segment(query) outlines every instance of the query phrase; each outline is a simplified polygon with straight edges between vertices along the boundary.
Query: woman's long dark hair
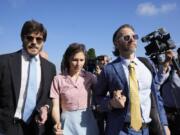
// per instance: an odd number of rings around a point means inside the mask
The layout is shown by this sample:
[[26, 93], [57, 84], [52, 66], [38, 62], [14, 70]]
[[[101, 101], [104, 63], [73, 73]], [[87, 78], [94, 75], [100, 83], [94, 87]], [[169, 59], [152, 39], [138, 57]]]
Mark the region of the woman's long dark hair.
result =
[[86, 60], [86, 55], [87, 57], [86, 52], [87, 54], [86, 50], [85, 45], [81, 43], [73, 43], [71, 44], [70, 44], [68, 48], [66, 50], [63, 56], [63, 58], [61, 64], [61, 72], [62, 74], [69, 73], [70, 67], [70, 63], [69, 65], [70, 58], [76, 54], [76, 53], [83, 52], [85, 56], [85, 62]]

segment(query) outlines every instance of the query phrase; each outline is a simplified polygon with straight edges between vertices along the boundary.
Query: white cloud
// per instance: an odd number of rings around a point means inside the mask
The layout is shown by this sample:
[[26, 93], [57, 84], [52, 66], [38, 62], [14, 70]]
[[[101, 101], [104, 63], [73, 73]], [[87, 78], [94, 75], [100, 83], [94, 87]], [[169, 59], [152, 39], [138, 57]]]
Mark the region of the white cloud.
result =
[[176, 7], [176, 3], [173, 3], [161, 4], [160, 7], [158, 7], [152, 3], [148, 2], [146, 3], [141, 3], [138, 5], [136, 10], [137, 14], [147, 16], [151, 16], [156, 15], [162, 13], [167, 13], [172, 11], [176, 9], [177, 5]]
[[158, 13], [158, 8], [157, 10], [156, 6], [151, 3], [142, 3], [138, 5], [137, 9], [137, 13], [141, 15], [148, 15], [149, 16], [154, 15]]
[[161, 12], [166, 13], [174, 10], [174, 8], [175, 10], [177, 6], [176, 3], [171, 3], [173, 4], [165, 4], [161, 5], [160, 10]]

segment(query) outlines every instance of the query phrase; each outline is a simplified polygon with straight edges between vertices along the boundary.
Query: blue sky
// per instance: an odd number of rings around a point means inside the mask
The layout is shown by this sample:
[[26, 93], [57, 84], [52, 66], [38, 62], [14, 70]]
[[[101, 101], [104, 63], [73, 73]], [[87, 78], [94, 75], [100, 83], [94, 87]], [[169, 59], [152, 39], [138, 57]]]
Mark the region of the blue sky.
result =
[[[93, 47], [96, 51], [96, 55], [105, 54], [109, 55], [110, 57], [114, 58], [112, 54], [113, 49], [112, 36], [115, 30], [121, 25], [125, 23], [132, 24], [135, 28], [140, 38], [141, 37], [157, 29], [158, 28], [163, 27], [170, 33], [172, 38], [175, 42], [177, 47], [180, 47], [180, 4], [179, 0], [153, 0], [149, 1], [143, 0], [0, 0], [0, 54], [9, 53], [21, 49], [22, 44], [20, 38], [20, 34], [21, 28], [24, 22], [31, 19], [34, 19], [44, 24], [48, 31], [48, 35], [47, 40], [45, 43], [44, 49], [49, 55], [49, 60], [56, 64], [58, 71], [59, 69], [59, 65], [63, 54], [69, 44], [75, 42], [84, 43], [88, 49]], [[139, 39], [138, 44], [137, 56], [145, 56], [144, 46], [148, 44], [142, 43]]]

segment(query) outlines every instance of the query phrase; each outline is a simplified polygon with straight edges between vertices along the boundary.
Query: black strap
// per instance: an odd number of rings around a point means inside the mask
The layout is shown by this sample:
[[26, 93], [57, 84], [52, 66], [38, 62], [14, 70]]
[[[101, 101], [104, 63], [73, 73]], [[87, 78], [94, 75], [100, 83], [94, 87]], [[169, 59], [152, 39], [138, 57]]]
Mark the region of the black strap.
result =
[[[161, 123], [160, 120], [157, 109], [157, 106], [155, 102], [155, 98], [153, 94], [151, 92], [151, 109], [150, 116], [152, 120], [150, 123], [149, 127], [149, 131], [151, 135], [163, 135], [163, 128]], [[155, 75], [155, 67], [154, 67], [152, 62], [148, 59], [144, 57], [138, 57], [139, 60], [149, 69], [153, 76]]]

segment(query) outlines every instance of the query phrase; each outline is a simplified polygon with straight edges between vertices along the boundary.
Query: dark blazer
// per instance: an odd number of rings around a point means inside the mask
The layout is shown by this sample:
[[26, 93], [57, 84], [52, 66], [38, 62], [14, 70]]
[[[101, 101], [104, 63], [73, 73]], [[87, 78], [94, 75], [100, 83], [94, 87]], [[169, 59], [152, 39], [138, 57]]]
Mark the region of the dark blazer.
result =
[[[16, 109], [19, 97], [20, 92], [21, 80], [21, 50], [19, 51], [14, 53], [2, 55], [0, 55], [0, 132], [4, 132], [8, 131], [13, 121], [13, 119]], [[36, 109], [35, 107], [34, 113], [36, 113], [39, 108], [47, 104], [51, 107], [51, 101], [49, 97], [49, 93], [51, 84], [51, 82], [56, 73], [55, 65], [44, 59], [45, 58], [40, 57], [41, 69], [41, 78], [40, 89], [38, 93], [37, 102]]]
[[[100, 105], [100, 110], [103, 111], [107, 112], [107, 116], [106, 131], [105, 130], [106, 135], [118, 135], [118, 134], [123, 127], [124, 122], [129, 104], [129, 92], [128, 85], [124, 70], [122, 64], [120, 63], [121, 59], [119, 58], [116, 59], [116, 60], [104, 67], [98, 79], [95, 91], [95, 99], [98, 105]], [[167, 121], [165, 113], [163, 106], [162, 99], [158, 90], [159, 85], [156, 82], [155, 84], [154, 79], [151, 88], [151, 92], [154, 98], [154, 104], [157, 108], [158, 116], [159, 121], [161, 125], [167, 125]], [[127, 98], [126, 99], [125, 108], [121, 109], [117, 109], [109, 110], [108, 105], [109, 100], [113, 97], [113, 91], [118, 89], [122, 89], [124, 91], [123, 92]], [[106, 97], [108, 91], [110, 93], [110, 97]]]

